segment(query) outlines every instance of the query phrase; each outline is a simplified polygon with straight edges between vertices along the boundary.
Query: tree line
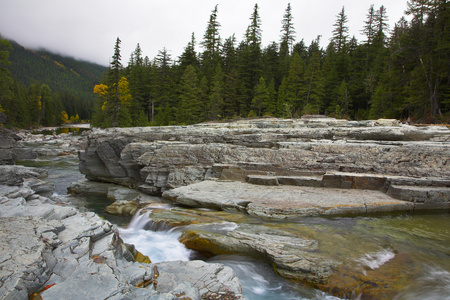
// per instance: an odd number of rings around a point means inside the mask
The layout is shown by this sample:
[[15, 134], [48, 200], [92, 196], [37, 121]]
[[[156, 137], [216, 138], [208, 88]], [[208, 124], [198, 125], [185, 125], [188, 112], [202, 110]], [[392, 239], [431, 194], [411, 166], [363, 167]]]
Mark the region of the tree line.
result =
[[387, 9], [383, 6], [376, 8], [372, 5], [368, 9], [364, 26], [361, 30], [365, 38], [361, 43], [349, 35], [348, 20], [344, 8], [337, 14], [332, 37], [326, 49], [320, 48], [320, 35], [307, 46], [304, 41], [296, 42], [294, 18], [290, 4], [286, 8], [281, 24], [280, 40], [263, 47], [261, 43], [262, 30], [258, 4], [254, 6], [243, 40], [239, 43], [234, 35], [224, 39], [220, 35], [220, 24], [218, 20], [218, 5], [213, 9], [200, 44], [203, 51], [196, 53], [196, 40], [194, 34], [179, 58], [174, 61], [164, 47], [153, 60], [143, 56], [141, 47], [137, 45], [126, 66], [122, 66], [120, 50], [121, 40], [117, 38], [108, 73], [103, 83], [93, 90], [98, 96], [97, 110], [94, 117], [94, 124], [102, 126], [124, 126], [185, 124], [239, 117], [271, 116], [280, 117], [296, 117], [306, 114], [323, 114], [340, 118], [362, 119], [395, 118], [416, 122], [446, 122], [450, 116], [450, 70], [449, 3], [445, 0], [412, 0], [407, 2], [410, 21], [403, 17], [389, 31]]

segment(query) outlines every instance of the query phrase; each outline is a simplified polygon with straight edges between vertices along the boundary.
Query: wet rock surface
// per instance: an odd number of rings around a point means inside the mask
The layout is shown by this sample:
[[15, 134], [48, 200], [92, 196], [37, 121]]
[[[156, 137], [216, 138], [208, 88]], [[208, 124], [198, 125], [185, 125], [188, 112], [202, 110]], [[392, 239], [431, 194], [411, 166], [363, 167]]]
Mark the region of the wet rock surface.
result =
[[[39, 173], [34, 169], [12, 166], [0, 166], [0, 172], [10, 172], [14, 168], [18, 172], [14, 181], [3, 180], [0, 184], [0, 256], [0, 299], [27, 299], [35, 296], [41, 299], [173, 299], [183, 294], [190, 295], [193, 300], [214, 293], [227, 293], [230, 289], [230, 284], [234, 286], [236, 294], [240, 295], [240, 284], [231, 269], [220, 264], [204, 266], [209, 272], [202, 275], [201, 269], [196, 270], [198, 279], [195, 285], [189, 284], [189, 276], [185, 278], [181, 276], [172, 280], [170, 284], [163, 280], [166, 267], [165, 263], [152, 264], [139, 262], [134, 259], [140, 257], [139, 261], [146, 261], [144, 257], [130, 253], [130, 247], [121, 242], [117, 227], [102, 219], [93, 213], [82, 213], [67, 203], [64, 197], [46, 196], [26, 184], [30, 179], [39, 177]], [[167, 288], [161, 291], [156, 282], [156, 277], [163, 277], [158, 281]], [[174, 272], [190, 268], [185, 266]]]

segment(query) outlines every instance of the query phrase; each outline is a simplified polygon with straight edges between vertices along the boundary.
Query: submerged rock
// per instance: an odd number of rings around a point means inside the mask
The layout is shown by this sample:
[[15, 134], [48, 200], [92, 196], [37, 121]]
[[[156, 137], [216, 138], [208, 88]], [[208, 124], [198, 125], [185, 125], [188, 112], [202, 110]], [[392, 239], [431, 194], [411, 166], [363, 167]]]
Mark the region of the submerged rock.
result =
[[241, 224], [235, 229], [230, 231], [225, 234], [208, 232], [200, 230], [189, 230], [181, 237], [181, 241], [189, 248], [202, 252], [216, 255], [237, 253], [262, 257], [270, 261], [277, 273], [284, 277], [300, 282], [316, 285], [325, 283], [335, 268], [343, 263], [332, 259], [320, 253], [317, 241], [294, 234], [287, 231], [263, 225], [247, 224]]

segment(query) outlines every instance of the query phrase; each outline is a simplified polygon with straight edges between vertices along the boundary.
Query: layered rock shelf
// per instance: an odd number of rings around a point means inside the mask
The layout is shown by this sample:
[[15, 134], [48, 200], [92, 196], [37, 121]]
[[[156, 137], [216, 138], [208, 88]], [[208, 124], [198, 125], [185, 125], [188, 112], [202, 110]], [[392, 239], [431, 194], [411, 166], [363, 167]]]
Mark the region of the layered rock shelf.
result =
[[0, 166], [0, 257], [0, 299], [180, 299], [181, 295], [193, 300], [222, 293], [232, 295], [234, 299], [243, 299], [241, 284], [232, 269], [221, 264], [209, 264], [201, 261], [152, 263], [130, 245], [123, 243], [119, 236], [117, 227], [102, 219], [93, 213], [82, 213], [68, 203], [64, 197], [51, 196], [52, 187], [41, 180], [46, 174], [40, 170], [18, 166]]
[[139, 189], [147, 194], [159, 195], [183, 205], [212, 207], [218, 209], [234, 209], [263, 217], [292, 218], [308, 215], [322, 215], [422, 209], [450, 209], [450, 130], [444, 126], [413, 126], [401, 124], [395, 120], [363, 121], [359, 122], [320, 117], [306, 117], [298, 120], [272, 119], [243, 120], [227, 123], [211, 123], [188, 126], [156, 127], [96, 130], [89, 136], [86, 150], [80, 153], [80, 170], [88, 179], [120, 184]]

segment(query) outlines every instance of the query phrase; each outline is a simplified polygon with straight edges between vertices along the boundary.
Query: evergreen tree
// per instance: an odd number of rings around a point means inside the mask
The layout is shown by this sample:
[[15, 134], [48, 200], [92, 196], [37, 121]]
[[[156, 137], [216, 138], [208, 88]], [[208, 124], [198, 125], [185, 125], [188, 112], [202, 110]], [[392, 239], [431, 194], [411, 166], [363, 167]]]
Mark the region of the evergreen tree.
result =
[[255, 4], [254, 9], [250, 18], [250, 24], [246, 30], [245, 41], [240, 46], [239, 59], [241, 87], [241, 95], [239, 112], [243, 115], [247, 115], [250, 109], [254, 93], [254, 88], [257, 84], [262, 74], [262, 62], [261, 39], [261, 21], [258, 10], [259, 9], [257, 4]]
[[210, 16], [207, 28], [203, 37], [203, 40], [201, 44], [205, 49], [203, 53], [203, 59], [209, 58], [210, 59], [214, 59], [219, 53], [220, 46], [221, 40], [219, 33], [220, 23], [217, 21], [218, 5], [216, 5]]
[[282, 24], [280, 46], [280, 55], [282, 56], [288, 56], [293, 49], [293, 47], [295, 40], [295, 33], [296, 33], [294, 28], [292, 12], [290, 3], [289, 2], [283, 17]]
[[278, 45], [273, 41], [270, 45], [265, 48], [262, 54], [262, 58], [263, 76], [266, 80], [266, 82], [270, 82], [272, 79], [278, 83], [277, 85], [281, 84], [282, 75], [280, 71], [280, 64], [279, 66], [280, 58], [278, 52]]
[[181, 70], [185, 70], [187, 66], [191, 65], [195, 68], [197, 68], [199, 64], [199, 63], [195, 49], [196, 42], [194, 33], [192, 33], [190, 42], [188, 44], [184, 49], [184, 51], [180, 57], [179, 59], [180, 65]]
[[222, 48], [222, 55], [223, 59], [224, 71], [226, 73], [230, 72], [232, 69], [236, 68], [236, 59], [237, 61], [236, 52], [236, 39], [234, 35], [234, 33], [232, 36], [226, 39], [225, 38], [224, 44]]
[[183, 124], [191, 124], [195, 123], [199, 121], [200, 113], [200, 90], [198, 84], [198, 78], [194, 67], [190, 65], [186, 69], [182, 77], [180, 88], [180, 95], [179, 108], [176, 113], [177, 122]]
[[363, 31], [367, 38], [366, 42], [368, 45], [372, 44], [374, 36], [376, 31], [375, 18], [376, 17], [375, 12], [374, 5], [372, 4], [368, 10], [367, 19], [365, 22], [365, 25]]
[[210, 16], [209, 22], [201, 43], [204, 49], [204, 51], [201, 56], [202, 56], [202, 66], [203, 74], [209, 79], [211, 79], [214, 73], [215, 66], [219, 61], [220, 57], [220, 53], [221, 39], [219, 34], [220, 24], [217, 20], [218, 5], [216, 5]]
[[40, 124], [41, 118], [41, 111], [42, 107], [41, 96], [41, 91], [40, 84], [38, 83], [34, 83], [29, 86], [27, 96], [27, 106], [29, 110], [31, 119], [30, 118], [31, 124], [32, 126], [36, 126]]
[[349, 30], [346, 24], [348, 21], [347, 17], [345, 13], [345, 9], [343, 6], [342, 9], [340, 13], [335, 17], [337, 17], [336, 22], [333, 26], [334, 26], [332, 41], [333, 41], [336, 47], [337, 52], [339, 52], [343, 50], [347, 40], [348, 36], [348, 30]]
[[305, 106], [303, 109], [303, 114], [319, 114], [322, 108], [323, 102], [322, 104], [324, 93], [324, 80], [321, 68], [321, 51], [319, 48], [320, 36], [311, 44], [311, 58], [308, 66], [305, 72], [305, 76], [306, 92], [304, 97], [305, 99]]
[[406, 90], [408, 97], [407, 105], [415, 110], [416, 115], [423, 116], [430, 115], [429, 121], [436, 121], [436, 117], [442, 115], [441, 106], [441, 102], [445, 103], [446, 91], [448, 91], [449, 75], [449, 62], [450, 40], [448, 32], [449, 16], [449, 5], [447, 1], [441, 0], [410, 0], [408, 4], [407, 14], [412, 15], [411, 27], [408, 32], [409, 36], [407, 43], [411, 43], [410, 47], [415, 50], [410, 56], [415, 61], [410, 65], [411, 71], [411, 78], [408, 86]]
[[119, 97], [119, 83], [121, 76], [121, 72], [123, 67], [121, 61], [120, 46], [121, 40], [117, 37], [114, 49], [114, 52], [108, 73], [108, 86], [109, 90], [108, 93], [110, 97], [109, 98], [105, 106], [104, 113], [106, 117], [105, 121], [108, 122], [104, 125], [108, 126], [119, 126], [119, 117], [121, 109], [121, 103]]
[[9, 56], [9, 52], [12, 48], [11, 44], [6, 40], [2, 39], [0, 34], [0, 112], [5, 112], [8, 117], [12, 113], [11, 109], [13, 108], [12, 100], [13, 98], [13, 94], [10, 88], [13, 82], [9, 71], [7, 68], [8, 65], [10, 65]]
[[[280, 95], [284, 100], [283, 106], [290, 109], [290, 114], [294, 113], [300, 114], [305, 104], [305, 100], [303, 96], [305, 93], [305, 67], [304, 62], [301, 58], [299, 54], [294, 53], [292, 62], [290, 67], [289, 74], [285, 82], [285, 86], [283, 86], [284, 91]], [[285, 112], [288, 112], [287, 108]]]
[[55, 111], [54, 101], [53, 100], [53, 96], [50, 89], [48, 85], [43, 84], [41, 87], [41, 92], [40, 90], [42, 107], [40, 114], [41, 112], [40, 120], [41, 118], [41, 124], [45, 126], [49, 126], [56, 125], [57, 123], [56, 116], [57, 116], [59, 112]]
[[217, 64], [215, 72], [213, 79], [211, 90], [209, 110], [210, 112], [210, 119], [215, 120], [219, 119], [223, 116], [224, 96], [224, 75], [220, 64]]
[[261, 77], [258, 84], [255, 88], [255, 93], [254, 97], [252, 101], [252, 111], [254, 111], [258, 117], [262, 116], [263, 108], [269, 102], [270, 98], [269, 92], [265, 82], [265, 78]]
[[163, 50], [159, 52], [152, 67], [152, 89], [153, 93], [152, 102], [152, 106], [155, 107], [155, 115], [150, 116], [152, 121], [156, 121], [158, 125], [169, 125], [174, 119], [174, 110], [178, 104], [175, 97], [173, 97], [173, 87], [174, 85], [171, 72], [171, 65], [172, 63], [171, 56], [164, 47]]
[[238, 73], [236, 68], [232, 68], [225, 76], [224, 83], [224, 102], [223, 115], [225, 118], [229, 118], [234, 117], [239, 115], [239, 90], [240, 86], [238, 77]]

